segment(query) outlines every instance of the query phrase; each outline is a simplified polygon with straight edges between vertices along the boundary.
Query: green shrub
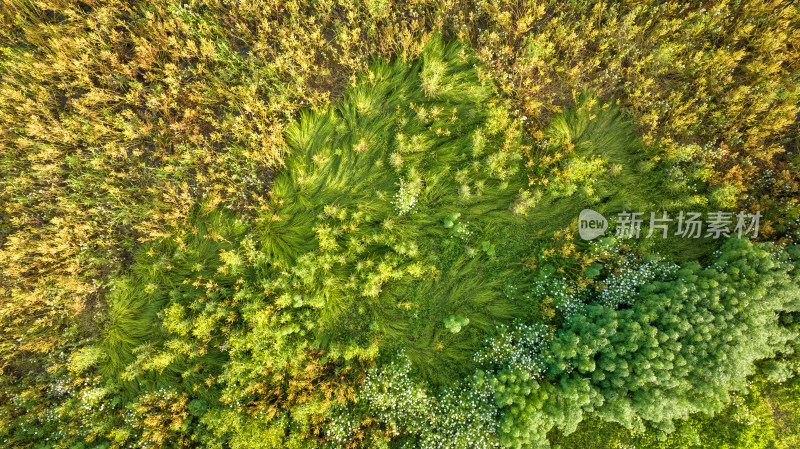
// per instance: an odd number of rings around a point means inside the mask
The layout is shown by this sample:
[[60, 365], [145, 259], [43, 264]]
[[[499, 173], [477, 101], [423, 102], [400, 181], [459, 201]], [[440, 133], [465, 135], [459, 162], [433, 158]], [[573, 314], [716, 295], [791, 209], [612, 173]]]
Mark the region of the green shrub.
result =
[[529, 379], [500, 371], [493, 378], [499, 393], [496, 398], [501, 409], [501, 440], [515, 447], [546, 445], [543, 435], [554, 426], [568, 434], [575, 430], [584, 413], [589, 411], [606, 421], [641, 430], [644, 421], [667, 433], [675, 429], [674, 421], [699, 411], [713, 416], [730, 400], [729, 391], [746, 390], [746, 378], [754, 373], [756, 361], [773, 356], [796, 336], [780, 324], [779, 313], [797, 301], [798, 268], [786, 260], [786, 253], [777, 257], [745, 240], [732, 239], [726, 243], [714, 264], [704, 269], [696, 262], [687, 263], [678, 271], [676, 280], [645, 285], [630, 308], [617, 310], [599, 305], [590, 305], [569, 320], [553, 341], [548, 373], [534, 389]]

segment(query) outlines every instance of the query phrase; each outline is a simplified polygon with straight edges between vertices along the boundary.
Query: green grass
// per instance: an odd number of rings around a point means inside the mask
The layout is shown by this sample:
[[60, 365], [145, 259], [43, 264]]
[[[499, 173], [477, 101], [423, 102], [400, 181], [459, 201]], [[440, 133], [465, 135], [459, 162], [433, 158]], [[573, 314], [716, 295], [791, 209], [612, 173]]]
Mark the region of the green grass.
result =
[[[549, 236], [573, 223], [582, 209], [591, 207], [610, 220], [622, 212], [644, 212], [641, 239], [634, 243], [643, 250], [662, 254], [677, 262], [702, 259], [719, 247], [719, 241], [710, 238], [686, 239], [671, 236], [665, 239], [656, 234], [650, 238], [645, 238], [650, 212], [655, 212], [658, 218], [664, 210], [674, 219], [679, 211], [695, 212], [708, 210], [707, 206], [694, 203], [693, 193], [684, 190], [670, 190], [664, 172], [675, 161], [651, 162], [654, 153], [642, 144], [635, 127], [616, 102], [599, 99], [594, 94], [586, 92], [576, 99], [575, 105], [554, 116], [547, 127], [545, 133], [550, 145], [545, 154], [560, 152], [570, 154], [558, 168], [571, 170], [570, 183], [562, 178], [554, 177], [548, 187], [542, 189], [541, 201], [529, 214], [530, 221], [538, 225], [543, 236]], [[671, 229], [676, 230], [674, 222]]]
[[[469, 373], [471, 356], [486, 333], [516, 314], [517, 308], [501, 294], [502, 279], [485, 270], [492, 258], [480, 249], [485, 228], [515, 220], [508, 209], [522, 183], [519, 147], [523, 144], [519, 129], [503, 118], [508, 112], [490, 96], [491, 86], [480, 79], [463, 47], [434, 40], [417, 63], [376, 61], [336, 107], [306, 114], [287, 130], [288, 153], [285, 168], [274, 181], [271, 208], [263, 217], [262, 243], [275, 266], [289, 269], [319, 303], [317, 343], [325, 350], [346, 341], [366, 348], [377, 341], [381, 351], [389, 354], [404, 348], [426, 378], [446, 382], [454, 372]], [[469, 318], [470, 324], [457, 334], [446, 329], [444, 319], [455, 314]], [[398, 198], [401, 186], [410, 194], [405, 205]], [[444, 222], [455, 213], [460, 215], [449, 228]]]
[[[545, 135], [555, 151], [570, 151], [562, 166], [579, 174], [533, 196], [527, 193], [527, 174], [522, 155], [529, 142], [500, 99], [491, 96], [491, 88], [473, 67], [474, 62], [461, 46], [434, 40], [423, 52], [421, 60], [413, 63], [375, 61], [335, 107], [306, 113], [288, 128], [286, 167], [275, 180], [269, 210], [260, 217], [262, 244], [274, 266], [290, 273], [316, 311], [317, 332], [314, 346], [348, 358], [360, 354], [390, 354], [404, 349], [425, 380], [443, 384], [473, 371], [471, 357], [495, 327], [517, 317], [530, 322], [540, 320], [535, 304], [525, 304], [507, 290], [524, 291], [535, 274], [524, 267], [522, 261], [552, 239], [553, 234], [574, 224], [581, 209], [592, 206], [605, 213], [656, 209], [663, 202], [660, 178], [639, 170], [639, 162], [647, 157], [633, 126], [616, 105], [585, 93], [574, 106], [554, 117]], [[470, 319], [458, 334], [447, 331], [445, 320], [453, 315]], [[693, 246], [659, 247], [677, 254]], [[693, 254], [710, 251], [701, 245]]]
[[[129, 275], [117, 280], [109, 296], [109, 318], [104, 337], [99, 343], [100, 355], [98, 360], [103, 377], [120, 386], [129, 400], [142, 392], [165, 387], [181, 386], [189, 391], [205, 374], [218, 372], [227, 357], [213, 346], [224, 338], [217, 332], [206, 334], [202, 326], [202, 319], [209, 315], [204, 311], [228, 299], [241, 276], [249, 277], [243, 266], [232, 260], [247, 229], [247, 223], [229, 214], [218, 211], [207, 212], [199, 211], [183, 237], [177, 236], [146, 245], [137, 252], [136, 260]], [[175, 311], [177, 307], [184, 311], [183, 319], [173, 320], [164, 311]], [[182, 336], [186, 345], [180, 351], [175, 344]], [[198, 361], [204, 365], [202, 370], [191, 370]], [[207, 281], [213, 281], [218, 288], [207, 288]], [[212, 349], [202, 352], [203, 347]]]
[[[587, 93], [579, 98], [575, 106], [554, 117], [546, 133], [552, 151], [570, 152], [561, 165], [578, 173], [543, 193], [526, 196], [527, 174], [522, 155], [529, 142], [501, 99], [492, 96], [492, 88], [468, 52], [460, 45], [433, 40], [416, 63], [375, 61], [335, 107], [305, 112], [285, 131], [288, 150], [284, 168], [275, 177], [269, 205], [253, 225], [265, 271], [248, 270], [245, 277], [266, 286], [282, 309], [293, 310], [284, 320], [302, 320], [297, 331], [287, 321], [252, 321], [253, 332], [297, 333], [300, 344], [329, 352], [333, 359], [371, 358], [404, 350], [423, 379], [442, 385], [474, 371], [472, 357], [495, 328], [516, 318], [531, 322], [541, 321], [535, 298], [522, 301], [513, 292], [524, 292], [535, 273], [524, 267], [523, 260], [551, 241], [553, 233], [573, 225], [581, 209], [591, 206], [603, 213], [652, 208], [660, 201], [659, 179], [636, 169], [646, 155], [633, 127], [614, 103], [602, 101]], [[220, 267], [219, 251], [235, 248], [246, 230], [243, 225], [222, 224], [223, 215], [214, 214], [196, 219], [196, 227], [221, 227], [232, 236], [222, 243], [198, 236], [185, 243], [189, 249], [158, 248], [158, 254], [175, 251], [175, 255], [143, 256], [135, 263], [133, 276], [120, 282], [111, 302], [112, 323], [104, 343], [108, 375], [151, 376], [155, 383], [178, 379], [197, 355], [177, 355], [162, 348], [169, 333], [159, 325], [164, 309], [177, 300], [197, 317], [203, 313], [196, 305], [198, 289], [183, 292], [180, 282], [201, 274], [217, 280], [213, 272]], [[447, 323], [453, 316], [469, 320], [458, 332], [451, 332]]]

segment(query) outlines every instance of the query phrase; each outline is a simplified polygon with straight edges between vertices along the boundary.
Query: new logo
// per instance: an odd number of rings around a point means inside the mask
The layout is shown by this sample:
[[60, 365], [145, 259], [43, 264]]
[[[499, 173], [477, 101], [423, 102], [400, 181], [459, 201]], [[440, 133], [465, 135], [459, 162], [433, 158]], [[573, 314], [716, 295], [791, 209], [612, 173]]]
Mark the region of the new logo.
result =
[[608, 222], [604, 216], [597, 212], [591, 209], [585, 209], [580, 212], [579, 219], [579, 234], [582, 239], [586, 240], [590, 240], [603, 235], [608, 228]]

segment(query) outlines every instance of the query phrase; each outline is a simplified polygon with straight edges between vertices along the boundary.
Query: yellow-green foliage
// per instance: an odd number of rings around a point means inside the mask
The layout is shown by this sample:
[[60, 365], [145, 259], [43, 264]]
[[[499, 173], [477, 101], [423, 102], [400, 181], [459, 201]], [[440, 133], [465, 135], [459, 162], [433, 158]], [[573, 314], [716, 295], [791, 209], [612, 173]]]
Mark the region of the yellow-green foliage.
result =
[[[641, 129], [646, 144], [658, 146], [667, 158], [693, 143], [704, 149], [694, 157], [712, 167], [709, 177], [775, 209], [797, 200], [788, 193], [797, 183], [790, 160], [778, 159], [771, 172], [771, 156], [778, 152], [797, 110], [798, 6], [782, 0], [710, 3], [672, 2], [646, 6], [636, 2], [538, 2], [526, 6], [513, 2], [364, 2], [311, 1], [222, 3], [217, 1], [89, 2], [14, 0], [2, 6], [2, 64], [0, 68], [0, 200], [0, 259], [3, 289], [4, 326], [10, 329], [37, 328], [25, 343], [6, 346], [4, 353], [51, 350], [58, 343], [46, 331], [63, 316], [92, 315], [92, 305], [105, 289], [107, 274], [126, 260], [132, 241], [161, 235], [166, 225], [183, 219], [194, 199], [215, 193], [226, 203], [242, 209], [262, 206], [271, 167], [281, 163], [282, 128], [301, 107], [326, 104], [373, 55], [415, 57], [435, 30], [471, 42], [534, 135], [543, 129], [543, 119], [570, 102], [573, 94], [590, 87], [603, 97], [618, 96]], [[432, 67], [425, 88], [435, 89], [437, 71]], [[728, 189], [720, 200], [729, 205]]]
[[[10, 398], [20, 398], [32, 419], [44, 419], [49, 378], [66, 371], [65, 362], [82, 338], [96, 335], [105, 320], [110, 280], [129, 266], [136, 243], [166, 238], [181, 227], [198, 201], [264, 217], [274, 171], [283, 164], [285, 127], [306, 107], [323, 107], [338, 99], [373, 57], [415, 60], [434, 33], [469, 43], [513, 115], [525, 123], [523, 132], [543, 139], [551, 118], [574, 104], [583, 91], [595, 91], [600, 98], [616, 98], [637, 127], [650, 157], [675, 168], [674, 191], [687, 190], [687, 178], [713, 184], [709, 206], [758, 208], [767, 212], [762, 236], [796, 240], [800, 182], [797, 114], [800, 40], [800, 6], [788, 0], [724, 0], [712, 2], [659, 2], [582, 0], [567, 2], [388, 0], [301, 0], [279, 1], [163, 0], [141, 1], [7, 0], [0, 5], [0, 386], [0, 427], [23, 412]], [[422, 75], [427, 93], [459, 95], [441, 89], [441, 68], [431, 64]], [[511, 209], [520, 214], [534, 205], [542, 191], [521, 191]], [[565, 166], [580, 178], [600, 164], [597, 160], [572, 160]], [[298, 240], [274, 240], [273, 254], [288, 253]], [[503, 154], [488, 154], [495, 167], [507, 162]], [[482, 134], [473, 135], [473, 151], [482, 152]], [[480, 186], [464, 185], [459, 192], [466, 199]], [[408, 141], [409, 152], [422, 148], [425, 142]], [[529, 156], [536, 165], [544, 154], [532, 151]], [[558, 169], [550, 174], [556, 182], [564, 178]], [[370, 142], [358, 140], [357, 148], [368, 148]], [[502, 112], [492, 122], [503, 127]], [[410, 178], [404, 180], [413, 189], [419, 186]], [[402, 166], [402, 154], [390, 162]]]
[[647, 147], [653, 148], [653, 159], [675, 159], [688, 145], [701, 147], [691, 159], [705, 167], [706, 180], [724, 189], [715, 207], [729, 207], [731, 194], [738, 204], [770, 211], [762, 233], [776, 237], [784, 235], [783, 221], [798, 218], [798, 200], [789, 193], [798, 189], [797, 157], [786, 153], [786, 140], [797, 139], [798, 72], [800, 68], [800, 8], [796, 3], [778, 0], [708, 2], [661, 2], [649, 4], [633, 1], [611, 2], [604, 1], [542, 2], [527, 9], [511, 7], [512, 2], [484, 4], [491, 20], [474, 32], [479, 57], [491, 67], [502, 91], [515, 99], [520, 114], [531, 123], [529, 131], [535, 135], [543, 131], [541, 119], [558, 110], [585, 89], [596, 91], [600, 97], [617, 97], [631, 114]]

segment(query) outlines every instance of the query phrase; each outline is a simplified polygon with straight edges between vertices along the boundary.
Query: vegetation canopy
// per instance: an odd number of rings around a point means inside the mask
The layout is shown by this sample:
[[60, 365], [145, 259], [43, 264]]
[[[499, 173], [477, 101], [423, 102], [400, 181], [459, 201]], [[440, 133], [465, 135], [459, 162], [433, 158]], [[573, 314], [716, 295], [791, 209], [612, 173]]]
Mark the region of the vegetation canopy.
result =
[[[784, 0], [699, 3], [577, 0], [568, 2], [294, 1], [277, 2], [12, 0], [0, 6], [0, 359], [0, 445], [16, 448], [515, 448], [669, 448], [786, 449], [798, 446], [796, 406], [800, 400], [800, 211], [797, 192], [800, 7]], [[714, 213], [763, 212], [759, 235], [741, 239], [650, 235], [649, 214]], [[620, 211], [643, 212], [642, 238], [607, 234], [589, 241], [578, 237], [578, 217], [587, 208], [614, 224]]]

